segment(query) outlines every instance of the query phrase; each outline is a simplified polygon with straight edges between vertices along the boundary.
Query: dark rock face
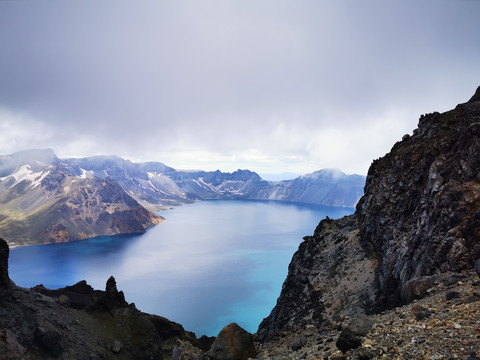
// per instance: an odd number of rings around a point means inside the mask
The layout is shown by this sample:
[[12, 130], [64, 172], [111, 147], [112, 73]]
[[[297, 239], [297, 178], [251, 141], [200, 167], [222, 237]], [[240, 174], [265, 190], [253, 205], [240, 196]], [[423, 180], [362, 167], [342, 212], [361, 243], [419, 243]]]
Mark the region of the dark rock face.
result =
[[48, 330], [38, 327], [35, 332], [35, 336], [36, 340], [40, 346], [48, 352], [51, 356], [58, 357], [62, 353], [64, 349], [64, 345], [62, 337], [56, 330], [52, 329]]
[[264, 341], [277, 332], [297, 326], [313, 325], [320, 328], [338, 320], [335, 314], [351, 316], [355, 314], [375, 312], [394, 307], [425, 295], [440, 274], [471, 269], [480, 256], [480, 87], [470, 101], [442, 114], [434, 113], [422, 116], [412, 136], [407, 135], [393, 147], [390, 153], [372, 163], [367, 176], [364, 195], [357, 205], [355, 215], [334, 221], [322, 219], [313, 237], [306, 237], [293, 257], [289, 267], [289, 272], [276, 306], [268, 317], [260, 325], [258, 332], [259, 338]]
[[125, 299], [123, 291], [117, 291], [116, 280], [112, 275], [107, 281], [106, 285], [105, 298], [105, 304], [107, 308], [112, 309], [119, 307], [124, 307], [128, 305]]
[[356, 214], [359, 218], [362, 237], [372, 248], [378, 261], [377, 278], [380, 291], [376, 302], [383, 307], [391, 307], [400, 304], [400, 294], [404, 286], [410, 279], [447, 271], [458, 271], [472, 267], [475, 260], [480, 257], [480, 103], [475, 95], [470, 102], [459, 105], [453, 110], [442, 114], [434, 113], [422, 116], [413, 135], [396, 144], [388, 154], [372, 163], [367, 178], [364, 197], [359, 201]]
[[474, 267], [476, 272], [479, 277], [480, 275], [480, 260], [476, 260]]
[[245, 360], [252, 357], [255, 357], [256, 351], [252, 335], [243, 329], [236, 323], [231, 323], [222, 329], [209, 350], [206, 355], [207, 359], [218, 360]]
[[362, 246], [359, 235], [357, 219], [354, 215], [335, 220], [323, 219], [317, 227], [313, 236], [305, 237], [298, 250], [294, 255], [290, 264], [287, 278], [283, 284], [281, 294], [275, 307], [267, 318], [262, 321], [257, 333], [260, 340], [265, 341], [279, 331], [286, 329], [291, 329], [298, 326], [303, 327], [311, 324], [320, 327], [339, 321], [344, 315], [353, 316], [359, 314], [372, 312], [375, 298], [374, 277], [374, 269], [376, 262]]
[[4, 240], [0, 238], [0, 299], [8, 297], [11, 293], [12, 287], [8, 272], [8, 268], [9, 248], [7, 244]]

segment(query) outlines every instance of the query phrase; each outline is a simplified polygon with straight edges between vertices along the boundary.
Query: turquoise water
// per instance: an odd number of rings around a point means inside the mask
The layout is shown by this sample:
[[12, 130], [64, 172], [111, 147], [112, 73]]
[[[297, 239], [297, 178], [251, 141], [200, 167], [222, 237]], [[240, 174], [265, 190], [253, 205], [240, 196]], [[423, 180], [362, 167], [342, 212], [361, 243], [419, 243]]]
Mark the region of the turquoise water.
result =
[[127, 302], [134, 302], [139, 310], [160, 315], [182, 324], [186, 330], [193, 331], [198, 335], [216, 336], [223, 326], [234, 321], [252, 333], [256, 331], [261, 320], [268, 315], [275, 304], [288, 270], [288, 265], [303, 236], [312, 234], [319, 221], [327, 216], [337, 218], [352, 213], [354, 209], [270, 201], [217, 200], [194, 203], [159, 212], [168, 220], [140, 235], [126, 235], [99, 237], [70, 243], [16, 248], [10, 251], [10, 277], [18, 286], [31, 287], [41, 283], [48, 288], [58, 288], [73, 284], [84, 279], [95, 288], [104, 289], [106, 281], [111, 274], [115, 276], [119, 290], [124, 290]]

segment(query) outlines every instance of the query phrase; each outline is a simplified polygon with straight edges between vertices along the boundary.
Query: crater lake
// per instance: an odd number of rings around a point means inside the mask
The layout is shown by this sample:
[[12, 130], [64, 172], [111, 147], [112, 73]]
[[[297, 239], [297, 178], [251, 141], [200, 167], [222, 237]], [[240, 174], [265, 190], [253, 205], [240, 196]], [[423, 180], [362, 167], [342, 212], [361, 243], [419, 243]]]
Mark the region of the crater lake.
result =
[[164, 222], [139, 235], [124, 235], [97, 237], [68, 243], [11, 248], [9, 265], [10, 277], [18, 286], [31, 287], [40, 284], [52, 289], [74, 284], [84, 279], [96, 289], [105, 289], [106, 280], [112, 275], [116, 278], [118, 289], [124, 291], [127, 302], [134, 302], [141, 311], [160, 315], [183, 325], [185, 329], [200, 335], [216, 336], [221, 329], [230, 322], [236, 322], [248, 331], [255, 333], [262, 319], [268, 316], [275, 304], [288, 271], [288, 265], [304, 236], [312, 235], [320, 220], [326, 217], [337, 218], [353, 213], [355, 209], [275, 201], [233, 200], [211, 200], [181, 206], [157, 213], [167, 218]]

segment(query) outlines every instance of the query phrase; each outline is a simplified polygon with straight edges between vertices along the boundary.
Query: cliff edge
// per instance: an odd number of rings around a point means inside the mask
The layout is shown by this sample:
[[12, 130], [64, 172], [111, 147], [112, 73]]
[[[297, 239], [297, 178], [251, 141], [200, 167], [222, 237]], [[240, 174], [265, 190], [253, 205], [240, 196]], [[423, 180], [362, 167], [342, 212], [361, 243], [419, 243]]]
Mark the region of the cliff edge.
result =
[[188, 332], [180, 325], [159, 316], [144, 313], [136, 309], [135, 305], [126, 303], [123, 292], [117, 290], [115, 279], [111, 276], [107, 281], [105, 291], [95, 290], [84, 281], [61, 289], [50, 290], [40, 285], [30, 289], [18, 287], [8, 278], [8, 244], [0, 238], [0, 359], [51, 359], [55, 358], [66, 359], [170, 359], [177, 341], [187, 341], [206, 351], [214, 339], [201, 338], [197, 339], [193, 333]]
[[374, 313], [410, 302], [445, 273], [456, 273], [472, 268], [480, 255], [480, 86], [473, 97], [466, 103], [458, 105], [455, 109], [441, 114], [437, 112], [421, 116], [418, 125], [412, 136], [406, 135], [383, 157], [372, 162], [367, 177], [364, 196], [360, 199], [354, 214], [335, 221], [327, 219], [321, 221], [313, 236], [306, 237], [293, 257], [277, 304], [270, 314], [260, 325], [258, 332], [259, 339], [265, 341], [281, 331], [312, 325], [320, 329], [327, 328], [346, 316]]

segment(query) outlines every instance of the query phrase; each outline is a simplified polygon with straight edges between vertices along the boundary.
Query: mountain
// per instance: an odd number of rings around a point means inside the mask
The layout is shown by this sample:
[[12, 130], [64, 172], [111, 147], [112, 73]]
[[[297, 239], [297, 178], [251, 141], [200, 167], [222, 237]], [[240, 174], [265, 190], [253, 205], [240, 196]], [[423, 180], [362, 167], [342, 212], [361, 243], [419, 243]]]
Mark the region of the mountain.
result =
[[148, 227], [160, 222], [161, 218], [151, 212], [172, 206], [207, 199], [248, 199], [293, 201], [335, 206], [353, 207], [363, 192], [365, 178], [358, 175], [346, 175], [338, 169], [326, 169], [291, 180], [279, 181], [265, 181], [257, 174], [248, 170], [238, 170], [232, 173], [197, 171], [178, 171], [159, 162], [134, 163], [116, 156], [97, 156], [82, 158], [58, 159], [51, 149], [43, 150], [29, 150], [0, 157], [0, 234], [16, 245], [70, 241], [94, 236], [124, 233], [143, 232]]
[[271, 313], [259, 326], [258, 337], [265, 341], [282, 331], [312, 325], [318, 328], [327, 328], [347, 317], [375, 313], [411, 302], [426, 295], [450, 277], [464, 278], [467, 274], [457, 274], [471, 270], [480, 256], [480, 86], [469, 102], [459, 105], [453, 110], [441, 114], [437, 112], [421, 116], [418, 125], [412, 136], [406, 135], [383, 157], [373, 161], [367, 176], [365, 194], [360, 200], [353, 215], [338, 220], [322, 219], [312, 236], [306, 236], [293, 257], [278, 301]]
[[[295, 179], [271, 183], [271, 188], [263, 198], [273, 200], [279, 200], [319, 204], [332, 206], [353, 207], [363, 194], [363, 188], [365, 181], [365, 177], [358, 175], [347, 175], [338, 169], [323, 169], [310, 174], [301, 176]], [[257, 198], [262, 198], [260, 194]]]
[[161, 217], [143, 208], [137, 201], [127, 194], [123, 190], [113, 179], [82, 176], [77, 176], [76, 171], [55, 156], [51, 150], [35, 151], [37, 150], [18, 153], [0, 157], [0, 168], [3, 175], [0, 179], [0, 235], [9, 239], [12, 245], [65, 242], [94, 236], [144, 232], [146, 228], [161, 222]]
[[[358, 203], [354, 214], [338, 220], [323, 219], [312, 236], [306, 236], [293, 257], [276, 306], [259, 327], [256, 348], [252, 343], [252, 336], [234, 324], [227, 325], [215, 339], [195, 336], [180, 325], [158, 316], [143, 313], [127, 302], [112, 277], [107, 281], [105, 291], [94, 290], [84, 281], [58, 290], [49, 290], [40, 285], [28, 290], [14, 285], [8, 275], [9, 245], [0, 238], [0, 357], [7, 359], [65, 358], [117, 359], [145, 358], [156, 359], [268, 359], [303, 359], [307, 358], [334, 359], [478, 359], [478, 320], [480, 313], [480, 86], [471, 100], [444, 114], [434, 113], [422, 116], [412, 136], [406, 135], [383, 157], [374, 161], [369, 171], [364, 195]], [[58, 185], [58, 181], [43, 182], [51, 173], [19, 166], [17, 178], [5, 179], [11, 186], [46, 187]], [[236, 176], [250, 178], [251, 174], [239, 172]]]
[[363, 192], [365, 178], [358, 175], [346, 175], [337, 169], [326, 169], [291, 180], [271, 182], [265, 181], [257, 174], [248, 170], [238, 170], [232, 173], [197, 171], [178, 171], [159, 162], [134, 163], [116, 156], [96, 156], [83, 158], [59, 159], [49, 150], [29, 150], [0, 157], [0, 236], [7, 237], [12, 244], [27, 244], [61, 242], [102, 235], [142, 232], [148, 227], [160, 222], [161, 218], [151, 212], [177, 205], [205, 199], [241, 199], [280, 200], [313, 203], [325, 205], [353, 207]]
[[365, 177], [358, 175], [347, 175], [337, 169], [324, 169], [308, 175], [301, 176], [293, 180], [275, 181], [265, 181], [257, 173], [247, 170], [240, 170], [230, 173], [225, 173], [218, 170], [213, 172], [199, 171], [186, 171], [176, 170], [158, 162], [152, 162], [136, 164], [118, 157], [109, 157], [102, 156], [77, 159], [64, 160], [77, 171], [77, 175], [94, 176], [103, 178], [108, 176], [116, 180], [128, 194], [132, 196], [144, 206], [157, 211], [160, 207], [187, 203], [198, 200], [215, 199], [246, 199], [291, 201], [311, 203], [334, 206], [354, 207], [363, 192]]

